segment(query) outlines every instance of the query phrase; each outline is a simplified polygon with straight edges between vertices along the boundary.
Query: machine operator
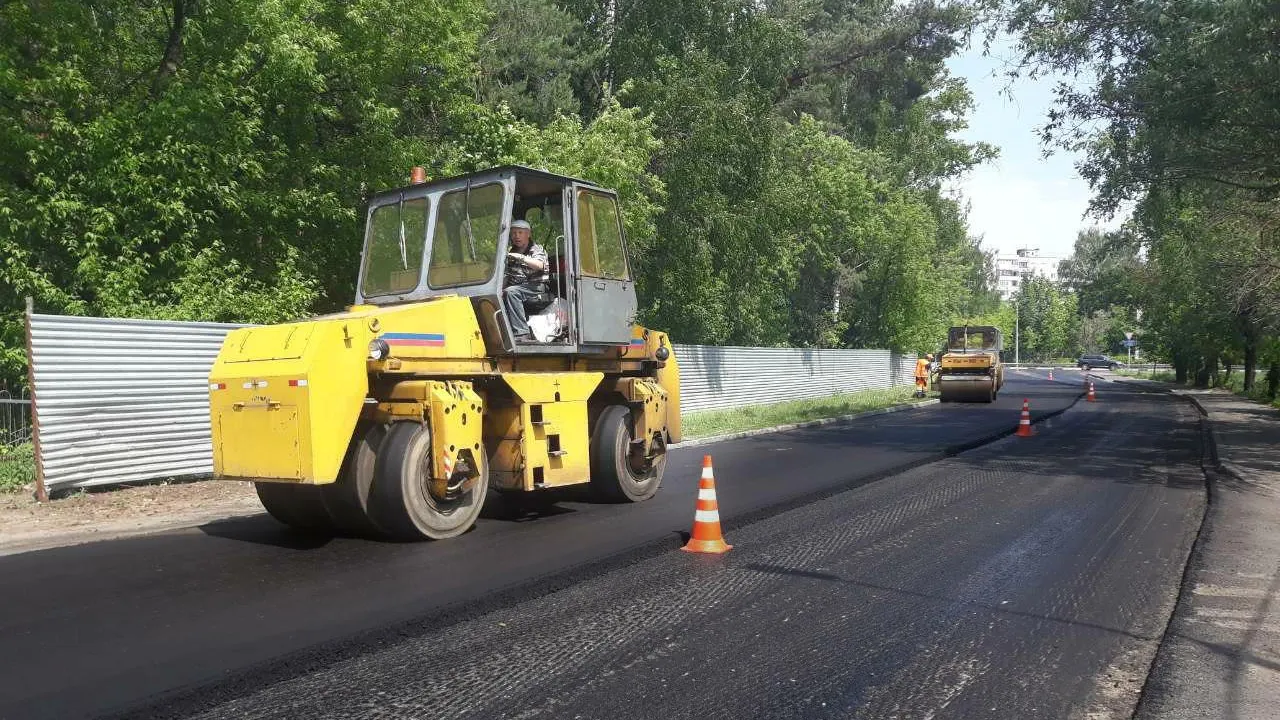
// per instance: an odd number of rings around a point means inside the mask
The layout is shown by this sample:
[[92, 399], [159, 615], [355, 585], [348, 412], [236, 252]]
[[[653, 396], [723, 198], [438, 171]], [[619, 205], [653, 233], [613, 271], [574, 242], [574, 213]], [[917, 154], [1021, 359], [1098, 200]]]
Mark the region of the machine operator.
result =
[[541, 245], [531, 242], [531, 225], [524, 220], [516, 220], [511, 223], [510, 236], [510, 250], [507, 254], [507, 260], [503, 294], [507, 315], [516, 342], [534, 342], [528, 322], [528, 316], [531, 308], [535, 313], [552, 301], [549, 286], [549, 261], [547, 252]]

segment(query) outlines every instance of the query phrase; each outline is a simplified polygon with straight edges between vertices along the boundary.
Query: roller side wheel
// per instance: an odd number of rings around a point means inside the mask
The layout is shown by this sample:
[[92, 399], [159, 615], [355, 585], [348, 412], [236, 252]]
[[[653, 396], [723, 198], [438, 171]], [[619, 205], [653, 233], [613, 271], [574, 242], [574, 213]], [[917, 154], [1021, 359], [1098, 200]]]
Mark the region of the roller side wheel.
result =
[[392, 425], [378, 449], [369, 508], [372, 521], [392, 538], [398, 540], [445, 539], [461, 535], [473, 526], [483, 507], [488, 488], [488, 467], [479, 453], [469, 456], [465, 468], [462, 463], [447, 483], [431, 483], [431, 433], [427, 426], [411, 422], [400, 422]]
[[372, 490], [377, 452], [386, 436], [386, 428], [381, 425], [373, 425], [358, 433], [336, 482], [320, 487], [322, 501], [338, 530], [353, 535], [377, 537], [386, 534], [369, 515], [369, 507]]
[[654, 496], [659, 489], [666, 461], [665, 447], [657, 447], [654, 458], [645, 458], [633, 442], [630, 412], [625, 406], [613, 405], [606, 408], [598, 418], [590, 439], [590, 486], [600, 497], [613, 502], [641, 502]]
[[254, 482], [255, 488], [262, 504], [269, 514], [278, 521], [296, 529], [314, 532], [333, 532], [334, 525], [320, 497], [320, 487], [312, 485], [302, 485], [287, 483], [265, 482]]

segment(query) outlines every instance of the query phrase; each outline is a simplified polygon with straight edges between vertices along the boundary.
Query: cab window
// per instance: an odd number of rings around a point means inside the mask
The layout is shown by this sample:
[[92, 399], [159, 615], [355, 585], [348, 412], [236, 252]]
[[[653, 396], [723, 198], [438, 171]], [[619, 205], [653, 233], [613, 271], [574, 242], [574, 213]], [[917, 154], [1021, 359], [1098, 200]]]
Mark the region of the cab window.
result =
[[362, 280], [362, 294], [369, 297], [410, 292], [419, 285], [427, 225], [428, 202], [425, 197], [376, 207], [369, 220], [365, 270]]
[[440, 201], [432, 244], [428, 283], [433, 288], [445, 288], [486, 282], [494, 275], [499, 237], [501, 230], [504, 200], [504, 190], [501, 184], [492, 183], [446, 193]]
[[617, 205], [612, 197], [588, 191], [578, 191], [579, 266], [582, 273], [589, 276], [623, 280], [629, 279]]

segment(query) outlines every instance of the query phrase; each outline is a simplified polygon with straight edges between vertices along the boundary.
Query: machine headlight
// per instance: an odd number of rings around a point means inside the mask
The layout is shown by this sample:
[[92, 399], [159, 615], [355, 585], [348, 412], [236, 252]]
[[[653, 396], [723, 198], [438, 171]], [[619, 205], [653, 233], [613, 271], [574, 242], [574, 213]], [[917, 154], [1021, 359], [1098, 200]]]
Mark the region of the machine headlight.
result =
[[660, 361], [666, 361], [670, 356], [670, 352], [665, 346], [661, 346], [656, 350], [655, 355], [656, 359]]
[[389, 356], [390, 350], [388, 343], [384, 340], [377, 338], [370, 342], [368, 351], [368, 355], [371, 360], [378, 361], [382, 360]]

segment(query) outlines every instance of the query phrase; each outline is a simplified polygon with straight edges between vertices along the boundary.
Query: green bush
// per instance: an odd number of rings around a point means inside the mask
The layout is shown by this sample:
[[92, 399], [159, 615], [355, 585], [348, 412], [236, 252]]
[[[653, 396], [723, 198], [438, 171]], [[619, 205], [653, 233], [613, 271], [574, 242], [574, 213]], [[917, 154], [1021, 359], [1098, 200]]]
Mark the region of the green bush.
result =
[[35, 482], [35, 461], [33, 447], [29, 442], [15, 446], [0, 445], [0, 493], [10, 493], [22, 491], [24, 487]]

